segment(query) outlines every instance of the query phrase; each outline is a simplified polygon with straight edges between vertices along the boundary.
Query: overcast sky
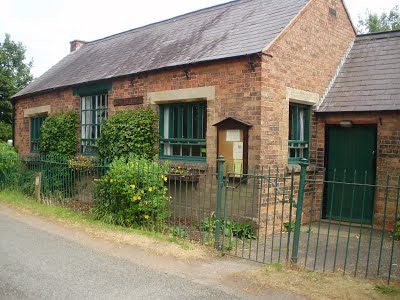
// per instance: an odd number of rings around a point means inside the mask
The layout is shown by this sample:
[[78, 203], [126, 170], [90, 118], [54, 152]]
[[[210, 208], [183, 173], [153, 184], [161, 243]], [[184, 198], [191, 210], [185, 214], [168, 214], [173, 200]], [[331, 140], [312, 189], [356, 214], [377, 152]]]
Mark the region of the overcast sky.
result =
[[[27, 48], [27, 58], [33, 58], [34, 64], [32, 72], [35, 77], [39, 76], [69, 53], [69, 41], [76, 39], [89, 41], [165, 19], [188, 12], [230, 1], [224, 0], [117, 0], [110, 1], [88, 0], [0, 0], [0, 40], [3, 41], [5, 33], [9, 33], [14, 41], [21, 41]], [[359, 16], [364, 14], [366, 10], [381, 12], [388, 11], [400, 2], [399, 0], [344, 0], [356, 25]]]

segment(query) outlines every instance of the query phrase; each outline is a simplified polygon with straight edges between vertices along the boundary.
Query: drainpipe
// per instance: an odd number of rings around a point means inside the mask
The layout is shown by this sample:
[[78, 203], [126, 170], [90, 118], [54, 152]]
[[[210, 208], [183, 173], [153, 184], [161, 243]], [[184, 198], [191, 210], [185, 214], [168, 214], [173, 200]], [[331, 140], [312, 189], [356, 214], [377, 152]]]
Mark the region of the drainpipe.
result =
[[12, 102], [12, 146], [15, 147], [15, 116], [16, 112], [15, 111], [16, 99], [14, 99], [10, 102]]

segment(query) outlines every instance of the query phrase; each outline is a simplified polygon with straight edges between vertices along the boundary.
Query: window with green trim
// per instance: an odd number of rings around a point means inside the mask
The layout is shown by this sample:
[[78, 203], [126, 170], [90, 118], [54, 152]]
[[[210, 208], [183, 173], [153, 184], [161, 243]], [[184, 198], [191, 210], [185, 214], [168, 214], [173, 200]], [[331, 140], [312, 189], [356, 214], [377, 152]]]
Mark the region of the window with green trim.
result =
[[207, 117], [206, 102], [197, 102], [195, 103], [184, 103], [160, 105], [160, 154], [160, 158], [184, 160], [205, 160], [206, 154], [206, 139]]
[[81, 153], [86, 154], [95, 154], [97, 150], [97, 139], [101, 132], [101, 124], [108, 119], [108, 94], [99, 94], [97, 95], [93, 95], [81, 97]]
[[41, 115], [43, 116], [35, 116], [30, 118], [30, 149], [32, 153], [36, 153], [39, 152], [40, 136], [40, 128], [46, 117], [47, 116]]
[[310, 111], [310, 107], [305, 105], [301, 105], [293, 103], [289, 103], [289, 108], [289, 163], [297, 163], [302, 158], [308, 159], [309, 153], [309, 143]]

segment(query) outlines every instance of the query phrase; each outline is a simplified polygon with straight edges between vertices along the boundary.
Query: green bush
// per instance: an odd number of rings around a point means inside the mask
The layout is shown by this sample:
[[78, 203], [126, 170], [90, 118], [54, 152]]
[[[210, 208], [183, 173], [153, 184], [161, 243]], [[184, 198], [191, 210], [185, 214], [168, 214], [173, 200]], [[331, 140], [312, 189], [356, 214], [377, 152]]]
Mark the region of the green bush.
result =
[[21, 170], [21, 163], [18, 155], [14, 148], [10, 146], [3, 142], [0, 142], [0, 186], [3, 187], [7, 186], [10, 187], [17, 186], [20, 178]]
[[75, 112], [66, 112], [68, 113], [63, 113], [51, 115], [46, 118], [41, 127], [40, 144], [40, 151], [42, 154], [46, 154], [54, 156], [59, 156], [70, 157], [76, 154], [78, 142], [77, 132], [78, 126], [78, 114]]
[[12, 125], [4, 122], [0, 122], [0, 141], [4, 141], [5, 142], [10, 139], [12, 139]]
[[[220, 228], [220, 232], [226, 236], [231, 236], [236, 237], [240, 239], [256, 239], [255, 231], [252, 225], [247, 223], [243, 224], [238, 223], [232, 220], [225, 220], [221, 217]], [[200, 227], [201, 231], [215, 232], [216, 226], [216, 218], [214, 214], [212, 216], [204, 218], [201, 222]]]
[[155, 155], [154, 145], [157, 140], [158, 134], [155, 123], [158, 119], [158, 116], [149, 108], [140, 108], [133, 111], [126, 111], [118, 112], [102, 125], [101, 130], [101, 134], [98, 140], [98, 152], [100, 157], [112, 160], [113, 159], [119, 157], [124, 157], [126, 158], [133, 154], [138, 157], [143, 157], [147, 159], [152, 159]]
[[164, 219], [168, 216], [167, 207], [168, 203], [167, 190], [163, 183], [167, 180], [167, 169], [163, 166], [143, 158], [137, 158], [131, 157], [128, 159], [116, 159], [110, 164], [109, 169], [106, 174], [100, 181], [98, 187], [98, 203], [94, 211], [95, 217], [103, 221], [128, 227], [137, 226], [149, 227], [150, 226], [156, 227], [161, 225]]
[[397, 220], [394, 227], [394, 235], [397, 240], [400, 240], [400, 219], [397, 219]]

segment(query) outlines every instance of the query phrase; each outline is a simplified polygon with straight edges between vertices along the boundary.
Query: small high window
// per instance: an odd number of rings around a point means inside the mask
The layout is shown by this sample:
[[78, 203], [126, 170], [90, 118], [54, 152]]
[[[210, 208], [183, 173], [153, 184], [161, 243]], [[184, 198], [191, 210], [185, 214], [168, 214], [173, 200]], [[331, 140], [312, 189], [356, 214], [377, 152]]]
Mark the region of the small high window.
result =
[[189, 160], [205, 160], [206, 152], [206, 133], [207, 123], [206, 102], [199, 102], [197, 103], [182, 103], [176, 104], [160, 105], [160, 132], [161, 136], [160, 141], [160, 158], [168, 159]]
[[108, 94], [100, 94], [98, 95], [94, 95], [81, 97], [81, 153], [86, 154], [95, 154], [97, 150], [97, 139], [100, 135], [101, 131], [101, 124], [108, 119]]
[[43, 116], [35, 116], [30, 118], [30, 149], [32, 153], [36, 153], [39, 152], [40, 136], [40, 129], [46, 117], [46, 116], [41, 115]]
[[309, 106], [290, 103], [289, 108], [289, 163], [297, 163], [302, 158], [308, 159], [309, 153], [309, 142], [310, 112], [310, 108]]

